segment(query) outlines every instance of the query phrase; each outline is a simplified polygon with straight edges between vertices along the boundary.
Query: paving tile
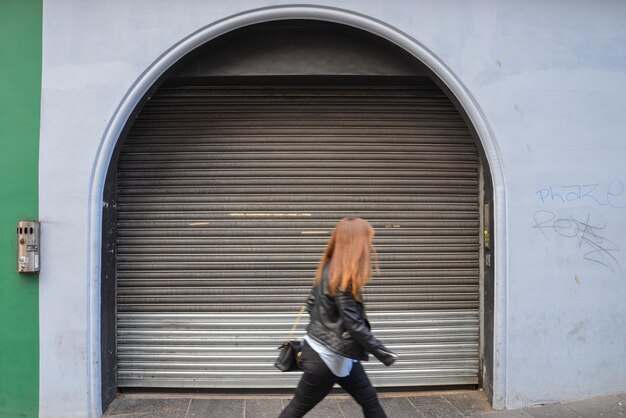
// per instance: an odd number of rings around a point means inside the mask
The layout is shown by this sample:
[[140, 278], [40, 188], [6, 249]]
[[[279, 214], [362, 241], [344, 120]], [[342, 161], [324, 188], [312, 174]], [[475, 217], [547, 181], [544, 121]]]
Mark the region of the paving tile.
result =
[[454, 405], [441, 395], [430, 395], [426, 396], [419, 396], [409, 397], [408, 399], [415, 407], [419, 411], [426, 417], [431, 418], [463, 418], [464, 416]]
[[223, 418], [227, 417], [242, 418], [244, 417], [244, 399], [193, 399], [189, 408], [186, 418]]
[[547, 405], [538, 407], [534, 407], [524, 408], [524, 411], [536, 418], [581, 418], [581, 416], [565, 406], [560, 404], [555, 404], [553, 405]]
[[424, 415], [417, 410], [409, 400], [405, 397], [395, 397], [391, 398], [381, 398], [381, 404], [387, 415], [392, 418], [407, 418], [424, 417]]
[[251, 400], [245, 400], [245, 418], [276, 418], [282, 411], [282, 403], [280, 399], [253, 399]]
[[602, 397], [592, 398], [580, 401], [563, 404], [568, 408], [581, 415], [587, 418], [611, 418], [626, 417], [626, 402], [622, 399], [616, 396], [608, 396]]
[[350, 398], [351, 399], [338, 399], [337, 402], [342, 413], [346, 418], [362, 418], [364, 417], [361, 406], [357, 402]]
[[532, 418], [532, 415], [528, 414], [528, 413], [521, 409], [515, 410], [509, 410], [490, 412], [490, 413], [474, 415], [472, 418]]
[[102, 417], [104, 418], [160, 418], [176, 418], [181, 415], [177, 415], [168, 413], [137, 413], [135, 414], [119, 414], [111, 415], [107, 414]]
[[184, 418], [191, 400], [182, 398], [140, 398], [123, 396], [113, 401], [106, 413], [105, 417], [114, 417], [117, 415], [125, 415], [125, 418], [133, 414], [137, 416], [147, 415], [156, 418]]
[[[381, 398], [380, 400], [381, 404], [387, 415], [391, 418], [405, 418], [403, 417], [420, 418], [424, 416], [411, 404], [406, 397], [399, 397], [397, 398]], [[360, 418], [364, 417], [361, 406], [357, 402], [352, 399], [338, 399], [337, 402], [343, 414], [347, 418]]]
[[308, 418], [342, 418], [342, 413], [335, 399], [327, 399], [322, 400], [318, 405], [305, 416]]
[[446, 394], [442, 396], [451, 403], [462, 413], [466, 416], [473, 416], [478, 414], [482, 414], [493, 411], [483, 391], [475, 391], [477, 392], [453, 394]]

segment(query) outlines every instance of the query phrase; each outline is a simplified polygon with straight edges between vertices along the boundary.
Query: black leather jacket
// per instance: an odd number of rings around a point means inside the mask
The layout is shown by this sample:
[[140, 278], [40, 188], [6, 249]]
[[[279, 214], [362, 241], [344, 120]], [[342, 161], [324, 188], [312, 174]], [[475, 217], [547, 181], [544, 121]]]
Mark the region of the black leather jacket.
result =
[[393, 352], [385, 347], [370, 331], [371, 327], [367, 319], [364, 306], [349, 293], [345, 292], [340, 292], [334, 297], [329, 294], [328, 287], [328, 267], [327, 267], [318, 285], [313, 287], [307, 301], [307, 309], [310, 316], [310, 320], [307, 330], [308, 335], [338, 354], [353, 359], [367, 361], [369, 352], [388, 367], [398, 358]]

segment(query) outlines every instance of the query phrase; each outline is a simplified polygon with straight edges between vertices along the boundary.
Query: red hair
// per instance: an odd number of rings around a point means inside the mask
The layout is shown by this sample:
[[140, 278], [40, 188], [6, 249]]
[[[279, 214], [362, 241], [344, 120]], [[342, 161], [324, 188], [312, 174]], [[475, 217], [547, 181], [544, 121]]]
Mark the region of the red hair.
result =
[[330, 262], [329, 278], [328, 285], [330, 294], [334, 296], [340, 291], [351, 293], [357, 300], [361, 301], [361, 292], [371, 277], [371, 258], [375, 252], [372, 242], [374, 230], [368, 222], [358, 217], [348, 217], [341, 220], [336, 226], [328, 243], [317, 269], [315, 283], [319, 283], [326, 265]]

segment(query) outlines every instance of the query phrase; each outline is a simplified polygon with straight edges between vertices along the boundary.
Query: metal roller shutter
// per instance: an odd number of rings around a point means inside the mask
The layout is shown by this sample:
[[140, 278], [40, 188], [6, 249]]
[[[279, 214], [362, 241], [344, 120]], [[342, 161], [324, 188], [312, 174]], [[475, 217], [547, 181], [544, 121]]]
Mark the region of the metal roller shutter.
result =
[[[365, 367], [376, 386], [478, 384], [479, 342], [479, 271], [478, 156], [467, 126], [446, 96], [429, 81], [414, 86], [310, 87], [163, 87], [151, 98], [134, 123], [119, 158], [117, 217], [117, 330], [118, 382], [120, 387], [293, 388], [300, 374], [278, 372], [271, 364], [309, 290], [317, 263], [334, 224], [343, 217], [354, 214], [370, 221], [375, 228], [381, 270], [366, 289], [366, 304], [375, 334], [399, 354], [401, 360], [389, 369], [373, 359]], [[299, 330], [300, 336], [307, 322], [305, 317]]]

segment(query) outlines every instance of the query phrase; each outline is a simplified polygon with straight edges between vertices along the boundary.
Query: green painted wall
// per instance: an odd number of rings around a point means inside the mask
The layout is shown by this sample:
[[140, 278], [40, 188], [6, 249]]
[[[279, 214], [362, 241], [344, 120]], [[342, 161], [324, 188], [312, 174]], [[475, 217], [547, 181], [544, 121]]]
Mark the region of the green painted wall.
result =
[[38, 321], [38, 276], [19, 275], [16, 271], [16, 222], [21, 219], [38, 219], [38, 153], [41, 85], [42, 0], [0, 0], [0, 7], [0, 417], [38, 417], [39, 354]]

